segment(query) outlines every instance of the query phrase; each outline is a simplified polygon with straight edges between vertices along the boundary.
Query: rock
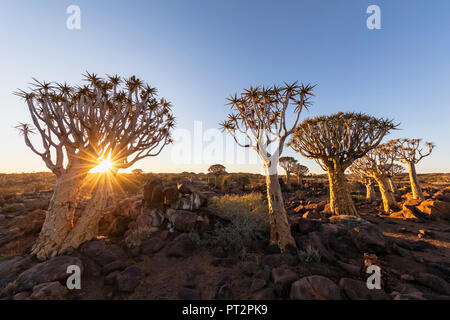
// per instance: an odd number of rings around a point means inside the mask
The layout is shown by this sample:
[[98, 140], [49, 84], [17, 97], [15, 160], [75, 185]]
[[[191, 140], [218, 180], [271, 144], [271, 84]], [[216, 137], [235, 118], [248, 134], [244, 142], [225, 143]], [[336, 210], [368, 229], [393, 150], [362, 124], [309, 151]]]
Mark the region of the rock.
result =
[[171, 187], [164, 189], [163, 194], [164, 192], [164, 203], [165, 205], [169, 205], [173, 203], [179, 199], [179, 195], [178, 188], [176, 187]]
[[124, 261], [118, 260], [116, 261], [114, 261], [104, 266], [103, 265], [102, 272], [104, 274], [108, 274], [114, 271], [119, 270], [123, 270], [127, 265]]
[[169, 257], [180, 257], [184, 258], [189, 256], [190, 255], [194, 252], [196, 248], [195, 244], [191, 239], [188, 234], [184, 233], [176, 237], [173, 241], [173, 242], [164, 248], [165, 254]]
[[127, 268], [118, 274], [117, 273], [116, 280], [117, 286], [119, 291], [124, 292], [133, 292], [135, 289], [145, 277], [144, 273], [141, 269], [136, 266], [130, 266]]
[[265, 287], [267, 283], [264, 279], [258, 278], [254, 278], [252, 281], [250, 288], [250, 291], [253, 293], [260, 290]]
[[186, 198], [182, 198], [173, 203], [171, 206], [172, 209], [180, 210], [195, 211], [199, 210], [200, 208], [206, 204], [206, 199], [203, 197], [197, 192], [193, 192]]
[[317, 211], [310, 210], [303, 214], [302, 218], [305, 219], [317, 219], [317, 220], [322, 218], [321, 214]]
[[359, 275], [361, 270], [361, 266], [359, 266], [342, 262], [343, 261], [337, 261], [338, 266], [339, 266], [349, 274], [354, 276]]
[[226, 276], [218, 283], [216, 292], [214, 296], [214, 299], [223, 300], [229, 300], [233, 299], [233, 295], [231, 287], [231, 281], [228, 276]]
[[199, 291], [195, 289], [191, 288], [187, 288], [185, 287], [181, 289], [178, 294], [178, 297], [183, 300], [199, 300], [201, 299], [201, 295]]
[[298, 217], [296, 220], [291, 222], [292, 230], [296, 232], [298, 232], [302, 234], [307, 234], [314, 231], [320, 231], [322, 223], [319, 221], [310, 220], [301, 218], [302, 217]]
[[17, 290], [20, 291], [27, 290], [37, 285], [42, 283], [49, 282], [58, 281], [66, 279], [69, 275], [67, 271], [68, 266], [72, 265], [76, 265], [80, 267], [82, 273], [83, 269], [83, 264], [81, 260], [75, 257], [65, 256], [57, 256], [47, 261], [40, 263], [25, 271], [20, 274], [16, 280], [17, 286]]
[[114, 261], [121, 260], [126, 260], [127, 256], [125, 252], [122, 248], [117, 245], [113, 244], [107, 244], [104, 239], [98, 240], [96, 239], [83, 243], [80, 247], [79, 251], [93, 261], [99, 265], [104, 266]]
[[161, 180], [157, 178], [153, 178], [148, 180], [144, 187], [144, 201], [145, 205], [149, 208], [160, 208], [163, 206], [164, 202], [164, 198], [163, 185]]
[[237, 264], [237, 260], [233, 258], [218, 258], [220, 259], [216, 259], [211, 262], [211, 265], [216, 266], [220, 266], [228, 268], [231, 268]]
[[15, 221], [15, 226], [21, 230], [22, 234], [32, 234], [40, 232], [41, 229], [46, 217], [47, 211], [39, 209], [30, 212], [23, 217], [17, 218]]
[[434, 275], [427, 273], [419, 273], [414, 275], [415, 281], [420, 284], [429, 288], [430, 288], [438, 293], [446, 295], [450, 295], [450, 284], [444, 280]]
[[[322, 259], [329, 262], [335, 262], [336, 258], [329, 252], [328, 247], [320, 232], [313, 232], [308, 235], [308, 239], [305, 243], [306, 243], [319, 252], [321, 259]], [[301, 247], [305, 247], [304, 243], [303, 246]]]
[[427, 263], [426, 268], [427, 272], [437, 276], [449, 282], [450, 282], [450, 263], [443, 261], [441, 262], [431, 262]]
[[2, 212], [7, 213], [9, 213], [23, 211], [25, 210], [25, 205], [22, 203], [10, 203], [12, 204], [8, 204], [4, 206], [3, 205]]
[[406, 249], [403, 248], [399, 246], [395, 243], [393, 243], [392, 246], [392, 251], [396, 254], [403, 257], [406, 257], [410, 255], [410, 252]]
[[271, 272], [272, 279], [275, 287], [275, 291], [279, 297], [286, 297], [289, 293], [290, 287], [292, 283], [298, 279], [298, 277], [296, 273], [290, 269], [285, 265], [275, 268]]
[[275, 290], [272, 288], [265, 288], [255, 293], [252, 297], [253, 300], [275, 300], [276, 298]]
[[393, 300], [427, 300], [423, 293], [418, 291], [416, 292], [414, 292], [406, 294], [399, 294], [399, 293], [394, 295]]
[[347, 215], [334, 215], [336, 216], [331, 216], [329, 219], [331, 223], [338, 224], [343, 226], [346, 228], [352, 228], [364, 225], [369, 224], [369, 222], [361, 218], [355, 216]]
[[159, 237], [157, 237], [153, 236], [143, 241], [140, 247], [141, 249], [141, 253], [145, 255], [149, 255], [153, 254], [157, 252], [163, 248], [165, 244], [165, 242]]
[[417, 208], [420, 211], [428, 215], [433, 219], [441, 219], [445, 220], [450, 221], [450, 203], [437, 200], [433, 200], [429, 199], [422, 202], [420, 204]]
[[123, 216], [119, 216], [114, 218], [114, 219], [108, 228], [107, 232], [105, 233], [109, 236], [115, 237], [119, 237], [121, 236], [127, 231], [129, 223], [133, 220], [128, 217]]
[[33, 287], [33, 291], [29, 299], [38, 300], [61, 300], [65, 298], [68, 292], [67, 288], [62, 285], [59, 282], [55, 281], [53, 282], [49, 282], [40, 284]]
[[191, 183], [187, 182], [184, 182], [177, 184], [178, 190], [181, 194], [186, 195], [188, 195], [196, 191], [196, 189]]
[[390, 298], [383, 289], [371, 289], [373, 290], [368, 289], [365, 282], [348, 278], [342, 278], [339, 283], [340, 288], [341, 288], [346, 296], [351, 300], [390, 300]]
[[382, 233], [378, 227], [374, 224], [368, 223], [354, 228], [349, 231], [349, 235], [351, 239], [357, 248], [362, 252], [374, 252], [376, 253], [381, 252], [385, 252], [386, 242]]
[[212, 252], [211, 252], [214, 257], [219, 258], [224, 258], [228, 255], [227, 254], [223, 248], [221, 247], [214, 247], [216, 248], [212, 249]]
[[295, 265], [297, 261], [296, 257], [290, 254], [286, 253], [282, 253], [278, 254], [272, 254], [263, 256], [261, 263], [263, 266], [267, 266], [271, 269], [277, 267], [278, 267], [284, 264], [291, 265]]
[[182, 232], [190, 232], [195, 230], [198, 219], [198, 215], [196, 213], [184, 210], [180, 210], [168, 209], [166, 213], [170, 222], [171, 222], [175, 230]]
[[19, 256], [0, 262], [0, 279], [6, 278], [8, 276], [12, 276], [14, 277], [26, 270], [40, 262], [33, 257], [34, 256], [29, 255], [25, 256]]
[[23, 291], [18, 293], [13, 296], [12, 300], [29, 300], [30, 294], [31, 293], [27, 291]]
[[291, 300], [338, 300], [342, 299], [340, 289], [334, 282], [327, 278], [322, 276], [316, 275], [312, 275], [301, 279], [294, 282], [291, 287], [290, 296]]
[[117, 276], [119, 275], [120, 271], [114, 271], [110, 273], [104, 278], [104, 284], [109, 285], [114, 285], [116, 282]]

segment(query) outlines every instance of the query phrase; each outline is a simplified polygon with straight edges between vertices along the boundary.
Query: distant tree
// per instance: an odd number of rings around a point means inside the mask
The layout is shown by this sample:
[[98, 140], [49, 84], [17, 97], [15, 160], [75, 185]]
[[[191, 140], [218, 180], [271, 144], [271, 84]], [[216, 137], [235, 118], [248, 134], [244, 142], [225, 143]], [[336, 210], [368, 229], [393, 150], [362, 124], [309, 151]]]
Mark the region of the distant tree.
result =
[[132, 172], [133, 174], [138, 176], [143, 174], [143, 170], [138, 168], [137, 169], [133, 169]]
[[389, 184], [389, 171], [394, 162], [395, 157], [394, 156], [391, 149], [385, 145], [379, 145], [378, 147], [370, 151], [363, 157], [355, 161], [352, 167], [355, 170], [359, 170], [365, 173], [369, 177], [373, 178], [377, 182], [382, 198], [384, 211], [388, 213], [393, 211], [394, 209], [398, 209], [398, 205], [394, 197]]
[[225, 166], [224, 166], [220, 164], [213, 164], [215, 165], [211, 165], [208, 169], [208, 173], [212, 174], [215, 178], [215, 184], [217, 187], [217, 179], [219, 176], [227, 174]]
[[308, 167], [305, 166], [298, 163], [296, 163], [293, 167], [292, 171], [293, 173], [297, 178], [297, 184], [300, 186], [302, 186], [302, 177], [306, 176], [307, 175], [309, 171]]
[[[302, 110], [310, 105], [309, 99], [312, 94], [313, 86], [294, 83], [283, 87], [274, 86], [269, 88], [251, 87], [240, 95], [236, 94], [229, 99], [232, 111], [227, 120], [221, 124], [222, 128], [230, 133], [239, 146], [255, 150], [263, 162], [266, 178], [270, 233], [270, 243], [278, 245], [281, 251], [285, 251], [288, 246], [297, 247], [291, 234], [277, 173], [278, 159], [282, 153], [285, 142], [297, 125]], [[292, 127], [288, 128], [286, 121], [286, 115], [291, 106], [294, 108], [294, 119]]]
[[279, 165], [284, 169], [286, 176], [286, 186], [289, 188], [291, 184], [290, 181], [290, 175], [293, 170], [294, 166], [297, 164], [297, 160], [296, 159], [292, 157], [287, 156], [285, 157], [280, 157], [279, 160]]
[[362, 157], [368, 152], [377, 146], [388, 132], [396, 127], [392, 120], [384, 119], [379, 119], [366, 115], [358, 113], [344, 113], [340, 112], [329, 116], [321, 116], [303, 121], [294, 132], [293, 137], [289, 144], [293, 149], [308, 158], [316, 160], [323, 170], [328, 172], [330, 188], [330, 203], [331, 211], [337, 215], [358, 215], [347, 186], [345, 171], [355, 160]]
[[[415, 165], [421, 160], [425, 157], [430, 155], [435, 146], [433, 143], [429, 142], [422, 143], [422, 139], [397, 139], [395, 140], [391, 140], [389, 143], [393, 151], [395, 152], [397, 160], [406, 163], [408, 167], [409, 171], [409, 175], [413, 199], [418, 199], [423, 201], [424, 198], [420, 184], [418, 180]], [[424, 151], [425, 146], [427, 150]]]
[[366, 200], [369, 202], [373, 202], [376, 198], [374, 186], [374, 179], [368, 176], [365, 171], [360, 168], [357, 164], [359, 160], [356, 160], [349, 168], [349, 170], [354, 177], [355, 180], [363, 184], [366, 188]]
[[[26, 101], [34, 126], [24, 123], [18, 126], [25, 140], [26, 145], [44, 161], [46, 165], [56, 176], [57, 180], [43, 227], [31, 251], [40, 259], [45, 259], [62, 252], [69, 247], [78, 247], [81, 243], [97, 236], [98, 223], [102, 216], [109, 188], [104, 185], [110, 180], [103, 176], [91, 183], [94, 187], [92, 198], [81, 217], [74, 226], [73, 218], [80, 189], [90, 169], [109, 158], [112, 164], [110, 172], [113, 177], [119, 168], [127, 168], [145, 157], [158, 155], [166, 144], [171, 143], [170, 130], [174, 124], [174, 119], [170, 112], [170, 103], [156, 95], [156, 89], [146, 85], [134, 76], [124, 80], [116, 76], [110, 76], [105, 80], [93, 74], [86, 73], [87, 86], [74, 87], [64, 84], [40, 82], [36, 80], [31, 91], [20, 90], [15, 93]], [[32, 133], [38, 133], [41, 141], [41, 152], [36, 142], [30, 140]]]

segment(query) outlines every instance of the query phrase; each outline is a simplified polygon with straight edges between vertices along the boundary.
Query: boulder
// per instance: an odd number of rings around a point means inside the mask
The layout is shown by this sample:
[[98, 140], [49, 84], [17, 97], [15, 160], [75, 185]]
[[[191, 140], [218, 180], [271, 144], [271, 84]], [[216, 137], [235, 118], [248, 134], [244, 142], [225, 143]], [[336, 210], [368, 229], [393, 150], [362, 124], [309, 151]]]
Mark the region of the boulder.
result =
[[172, 209], [181, 210], [196, 211], [206, 204], [206, 198], [202, 196], [197, 192], [193, 192], [186, 198], [182, 198], [173, 203], [172, 203], [171, 207]]
[[272, 269], [271, 276], [275, 287], [275, 291], [279, 297], [286, 297], [289, 293], [290, 287], [292, 283], [298, 279], [297, 274], [286, 265], [280, 266], [280, 267]]
[[346, 296], [351, 300], [390, 300], [390, 298], [383, 289], [368, 289], [366, 283], [362, 281], [348, 278], [342, 278], [339, 283], [340, 288], [341, 288]]
[[414, 275], [415, 281], [420, 284], [429, 288], [430, 288], [438, 293], [445, 295], [450, 295], [450, 284], [446, 281], [441, 278], [429, 273], [419, 273]]
[[385, 252], [386, 246], [386, 242], [384, 237], [382, 233], [378, 227], [373, 224], [370, 223], [356, 227], [355, 227], [349, 231], [349, 235], [351, 239], [357, 248], [362, 252]]
[[439, 219], [446, 220], [450, 221], [450, 203], [442, 201], [429, 199], [422, 202], [417, 207], [418, 210], [423, 213], [428, 215], [433, 219]]
[[5, 205], [4, 205], [2, 209], [2, 212], [6, 213], [10, 213], [24, 211], [25, 209], [25, 205], [22, 203], [13, 203]]
[[164, 196], [162, 180], [157, 178], [153, 178], [148, 180], [144, 187], [144, 201], [145, 205], [149, 208], [161, 208], [164, 203]]
[[338, 300], [342, 299], [340, 289], [334, 282], [327, 278], [322, 276], [316, 275], [312, 275], [301, 279], [294, 282], [291, 287], [290, 296], [291, 300]]
[[302, 218], [307, 219], [315, 219], [317, 220], [322, 218], [321, 214], [317, 211], [313, 210], [310, 210], [308, 211], [302, 215]]
[[166, 246], [163, 250], [168, 257], [178, 257], [183, 258], [187, 257], [193, 253], [195, 251], [196, 247], [195, 243], [192, 241], [188, 234], [184, 233], [175, 238], [170, 244]]
[[164, 203], [165, 205], [169, 205], [178, 200], [180, 195], [177, 187], [171, 187], [164, 189], [163, 194], [164, 192]]
[[62, 285], [57, 281], [49, 282], [40, 284], [33, 287], [33, 291], [29, 298], [33, 300], [61, 300], [65, 298], [68, 292], [67, 288]]
[[275, 300], [276, 298], [276, 296], [274, 288], [272, 288], [268, 287], [270, 288], [265, 288], [260, 290], [255, 293], [252, 297], [253, 300]]
[[113, 244], [108, 244], [103, 240], [93, 240], [86, 242], [80, 246], [80, 252], [99, 265], [104, 266], [114, 261], [121, 260], [126, 260], [127, 256], [124, 250], [120, 246]]
[[201, 295], [199, 291], [193, 288], [189, 288], [185, 287], [178, 292], [178, 297], [183, 300], [199, 300], [201, 299]]
[[272, 254], [266, 255], [262, 257], [261, 263], [263, 266], [267, 266], [271, 269], [277, 267], [278, 267], [284, 264], [291, 265], [295, 265], [297, 261], [298, 261], [296, 257], [290, 254], [286, 253], [275, 253], [277, 254]]
[[198, 219], [198, 215], [195, 213], [190, 211], [182, 210], [167, 209], [166, 214], [169, 220], [173, 225], [175, 230], [182, 232], [191, 232], [195, 230]]
[[116, 278], [116, 282], [118, 290], [122, 292], [133, 292], [135, 289], [141, 282], [145, 277], [145, 273], [141, 269], [136, 266], [130, 266], [123, 271], [117, 274]]
[[30, 255], [24, 256], [19, 256], [0, 262], [0, 280], [8, 277], [9, 275], [14, 277], [26, 270], [40, 262]]
[[258, 278], [254, 278], [252, 281], [250, 288], [250, 291], [253, 293], [260, 290], [266, 286], [267, 284], [268, 283], [264, 280], [266, 279]]
[[157, 237], [153, 236], [143, 241], [140, 247], [141, 249], [141, 253], [145, 255], [149, 255], [153, 254], [157, 252], [163, 248], [165, 244], [165, 242], [159, 237]]
[[67, 271], [68, 266], [72, 265], [76, 265], [80, 267], [81, 271], [83, 270], [83, 264], [81, 260], [75, 257], [67, 256], [57, 256], [47, 261], [40, 263], [25, 271], [20, 274], [16, 280], [17, 288], [18, 291], [28, 290], [39, 284], [47, 282], [60, 281], [66, 279], [69, 275]]

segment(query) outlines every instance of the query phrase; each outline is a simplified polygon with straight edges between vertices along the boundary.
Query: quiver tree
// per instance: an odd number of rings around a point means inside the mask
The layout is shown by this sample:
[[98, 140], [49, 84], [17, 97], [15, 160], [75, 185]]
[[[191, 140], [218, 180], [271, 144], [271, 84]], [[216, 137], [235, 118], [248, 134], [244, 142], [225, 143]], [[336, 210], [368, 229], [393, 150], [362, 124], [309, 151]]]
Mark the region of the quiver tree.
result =
[[309, 171], [308, 167], [305, 166], [298, 163], [296, 163], [293, 167], [292, 172], [297, 178], [297, 184], [300, 186], [302, 186], [302, 177], [306, 176], [309, 172]]
[[397, 160], [407, 164], [409, 171], [409, 176], [413, 198], [414, 199], [424, 200], [424, 198], [420, 184], [418, 180], [415, 165], [421, 160], [425, 157], [430, 155], [432, 151], [435, 146], [433, 143], [429, 142], [422, 143], [422, 139], [396, 139], [389, 142], [391, 144], [396, 156]]
[[374, 186], [374, 179], [366, 175], [367, 174], [356, 165], [357, 161], [355, 161], [349, 168], [349, 170], [356, 180], [364, 185], [366, 189], [366, 201], [371, 202], [375, 201], [376, 197]]
[[391, 190], [389, 183], [389, 171], [394, 162], [394, 155], [391, 149], [386, 145], [379, 145], [378, 147], [370, 151], [363, 157], [357, 160], [353, 163], [352, 167], [365, 173], [369, 177], [373, 178], [378, 184], [382, 199], [384, 211], [387, 213], [391, 212], [396, 209], [398, 209], [398, 205]]
[[378, 145], [386, 134], [396, 127], [392, 120], [384, 119], [379, 119], [366, 115], [358, 113], [344, 113], [340, 112], [329, 116], [321, 116], [311, 119], [306, 119], [295, 129], [292, 139], [289, 144], [293, 149], [307, 158], [315, 159], [322, 169], [328, 172], [329, 183], [330, 187], [330, 207], [332, 212], [337, 215], [358, 215], [349, 191], [345, 175], [345, 170], [357, 159], [363, 156]]
[[215, 186], [217, 186], [217, 179], [219, 176], [227, 174], [225, 166], [224, 166], [220, 164], [213, 164], [215, 165], [211, 165], [208, 169], [208, 172], [213, 175], [214, 175], [215, 179]]
[[291, 184], [290, 179], [290, 175], [293, 171], [293, 167], [297, 164], [297, 160], [296, 159], [292, 157], [287, 156], [285, 157], [280, 157], [279, 160], [279, 164], [281, 168], [285, 171], [286, 177], [286, 186], [289, 188]]
[[391, 192], [395, 193], [398, 191], [394, 180], [394, 176], [396, 176], [404, 172], [404, 167], [398, 164], [394, 163], [391, 167], [389, 171], [387, 172], [388, 176], [389, 185]]
[[[230, 133], [239, 146], [255, 150], [260, 157], [263, 164], [266, 177], [268, 208], [270, 231], [270, 243], [278, 245], [283, 252], [289, 245], [295, 248], [295, 242], [291, 234], [277, 173], [278, 160], [282, 152], [286, 140], [298, 123], [301, 111], [309, 106], [312, 93], [313, 86], [294, 83], [281, 87], [275, 86], [268, 88], [252, 87], [240, 95], [236, 94], [229, 99], [232, 111], [227, 120], [221, 123], [222, 128]], [[286, 114], [294, 108], [294, 119], [291, 127], [286, 122]]]
[[[87, 84], [80, 87], [72, 87], [65, 84], [35, 82], [29, 91], [19, 90], [16, 94], [25, 99], [34, 127], [28, 123], [18, 125], [28, 147], [42, 158], [46, 165], [57, 177], [56, 184], [43, 227], [32, 251], [40, 259], [46, 259], [64, 251], [68, 247], [76, 247], [83, 242], [97, 236], [98, 223], [100, 219], [109, 189], [102, 184], [110, 183], [111, 179], [102, 177], [92, 183], [97, 184], [92, 200], [78, 221], [74, 226], [73, 217], [80, 188], [89, 171], [103, 161], [109, 161], [111, 165], [111, 176], [114, 177], [118, 169], [129, 167], [141, 159], [159, 154], [163, 147], [171, 142], [169, 130], [173, 127], [174, 119], [170, 112], [170, 103], [163, 99], [157, 99], [156, 89], [152, 88], [133, 76], [123, 81], [119, 76], [110, 76], [105, 80], [87, 72], [85, 79]], [[37, 133], [40, 140], [31, 141], [31, 133]]]

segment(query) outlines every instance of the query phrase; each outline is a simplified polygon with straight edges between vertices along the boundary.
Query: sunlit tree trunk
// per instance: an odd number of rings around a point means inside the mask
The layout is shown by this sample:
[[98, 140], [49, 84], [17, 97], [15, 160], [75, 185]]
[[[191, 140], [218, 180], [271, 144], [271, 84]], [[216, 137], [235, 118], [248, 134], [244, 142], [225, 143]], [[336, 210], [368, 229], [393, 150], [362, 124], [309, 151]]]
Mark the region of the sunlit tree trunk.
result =
[[62, 244], [59, 253], [62, 253], [70, 247], [76, 248], [84, 242], [96, 238], [98, 235], [99, 222], [103, 216], [104, 212], [110, 192], [109, 186], [107, 183], [107, 174], [100, 175], [92, 196], [92, 197], [81, 216]]
[[389, 213], [396, 209], [398, 209], [398, 206], [392, 193], [390, 190], [389, 182], [387, 177], [379, 175], [378, 175], [374, 177], [379, 187], [382, 199], [384, 211], [387, 213]]
[[268, 166], [265, 165], [268, 206], [269, 216], [270, 238], [270, 243], [278, 246], [281, 251], [285, 251], [287, 246], [290, 245], [295, 248], [296, 246], [295, 242], [292, 236], [286, 210], [285, 210], [283, 198], [277, 174], [270, 174]]
[[390, 190], [392, 193], [396, 193], [397, 191], [397, 187], [393, 179], [393, 177], [389, 177], [388, 180]]
[[302, 180], [300, 175], [297, 175], [297, 183], [301, 188], [302, 186]]
[[368, 202], [372, 202], [376, 199], [375, 192], [373, 185], [373, 183], [367, 183], [366, 185], [365, 183], [366, 191], [366, 199]]
[[328, 168], [328, 174], [330, 189], [330, 204], [331, 212], [337, 215], [348, 215], [359, 216], [357, 212], [352, 199], [350, 193], [348, 189], [347, 182], [343, 170], [339, 168]]
[[420, 184], [417, 177], [415, 166], [414, 162], [408, 162], [409, 174], [410, 183], [413, 196], [413, 199], [418, 199], [422, 201], [425, 200], [422, 191]]
[[46, 217], [42, 228], [38, 238], [32, 248], [32, 252], [40, 261], [55, 256], [58, 252], [61, 245], [73, 226], [73, 219], [77, 201], [83, 181], [87, 173], [87, 169], [74, 165], [67, 168], [57, 179], [54, 190], [54, 193], [51, 199]]

